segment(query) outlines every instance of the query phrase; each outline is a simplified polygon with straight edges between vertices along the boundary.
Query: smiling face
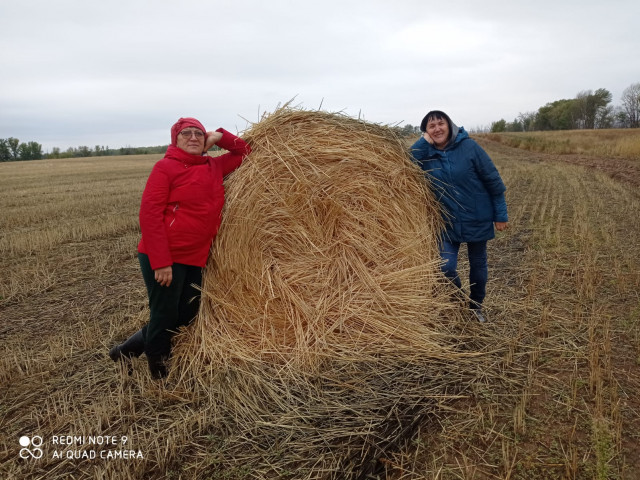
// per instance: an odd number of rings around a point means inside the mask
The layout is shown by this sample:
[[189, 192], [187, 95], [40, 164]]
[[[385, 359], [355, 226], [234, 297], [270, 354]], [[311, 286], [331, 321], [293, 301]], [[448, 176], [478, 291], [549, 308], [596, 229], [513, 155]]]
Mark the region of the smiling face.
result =
[[203, 131], [194, 127], [189, 127], [184, 129], [178, 134], [176, 142], [177, 147], [193, 155], [200, 155], [203, 153], [205, 141], [205, 135]]
[[434, 118], [436, 117], [430, 119], [427, 123], [426, 127], [426, 131], [433, 140], [434, 144], [437, 148], [444, 148], [449, 140], [450, 132], [450, 128], [448, 123], [445, 118]]

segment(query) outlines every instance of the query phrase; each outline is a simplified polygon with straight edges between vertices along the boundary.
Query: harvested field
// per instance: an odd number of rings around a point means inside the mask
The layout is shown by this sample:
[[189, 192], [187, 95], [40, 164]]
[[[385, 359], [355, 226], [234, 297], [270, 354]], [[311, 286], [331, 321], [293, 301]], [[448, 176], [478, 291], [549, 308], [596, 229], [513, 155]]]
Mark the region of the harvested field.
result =
[[[487, 304], [490, 321], [477, 335], [504, 339], [487, 371], [500, 374], [473, 377], [460, 397], [442, 402], [440, 414], [422, 421], [418, 433], [377, 461], [386, 468], [380, 478], [403, 479], [552, 479], [640, 478], [640, 333], [639, 196], [632, 180], [616, 178], [596, 169], [567, 164], [556, 156], [522, 151], [484, 140], [507, 185], [512, 228], [490, 243], [490, 281]], [[223, 422], [207, 393], [208, 383], [189, 390], [189, 371], [181, 378], [178, 369], [166, 388], [160, 388], [147, 374], [144, 361], [136, 361], [132, 377], [107, 361], [108, 346], [140, 327], [147, 317], [145, 293], [135, 258], [138, 200], [155, 157], [119, 157], [0, 164], [0, 265], [5, 275], [0, 286], [0, 432], [0, 479], [62, 479], [261, 478], [250, 462], [238, 462], [221, 470], [219, 453], [231, 433], [210, 428]], [[65, 457], [92, 448], [85, 444], [60, 445], [65, 436], [111, 436], [118, 444], [96, 446], [97, 459]], [[43, 437], [43, 458], [20, 458], [20, 436]], [[100, 458], [101, 452], [140, 451], [144, 458]], [[268, 446], [269, 457], [287, 453], [285, 441]], [[283, 471], [280, 478], [296, 478], [296, 472]]]

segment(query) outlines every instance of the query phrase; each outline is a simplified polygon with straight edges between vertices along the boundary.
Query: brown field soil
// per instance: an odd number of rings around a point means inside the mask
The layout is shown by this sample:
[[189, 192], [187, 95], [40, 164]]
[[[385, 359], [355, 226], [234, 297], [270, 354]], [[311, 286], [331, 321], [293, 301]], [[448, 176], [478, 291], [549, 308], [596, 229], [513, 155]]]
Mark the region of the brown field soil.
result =
[[[640, 219], [639, 172], [628, 161], [527, 152], [482, 139], [508, 186], [510, 228], [489, 244], [490, 280], [487, 299], [488, 327], [511, 333], [505, 337], [506, 353], [495, 361], [504, 381], [484, 384], [459, 401], [442, 406], [442, 416], [425, 422], [421, 435], [403, 449], [383, 460], [392, 479], [640, 479]], [[0, 479], [195, 479], [216, 460], [206, 450], [219, 440], [204, 429], [205, 403], [191, 402], [187, 393], [173, 389], [171, 379], [164, 388], [150, 379], [143, 360], [135, 361], [131, 377], [106, 357], [109, 347], [140, 327], [147, 319], [146, 298], [135, 255], [138, 237], [137, 214], [139, 200], [148, 172], [158, 156], [60, 160], [0, 164], [0, 350]], [[143, 459], [66, 458], [91, 447], [60, 444], [65, 436], [115, 437], [117, 445], [95, 447], [98, 453], [134, 449]], [[22, 435], [43, 437], [43, 458], [20, 458]], [[236, 470], [208, 478], [255, 478], [240, 465]]]

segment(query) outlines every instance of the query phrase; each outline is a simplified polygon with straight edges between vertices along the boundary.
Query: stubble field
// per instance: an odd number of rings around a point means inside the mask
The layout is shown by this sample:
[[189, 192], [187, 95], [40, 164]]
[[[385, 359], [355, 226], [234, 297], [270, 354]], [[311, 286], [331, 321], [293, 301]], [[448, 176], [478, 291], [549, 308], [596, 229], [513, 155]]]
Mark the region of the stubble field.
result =
[[[458, 401], [443, 406], [443, 416], [424, 427], [421, 436], [404, 449], [383, 460], [391, 479], [640, 479], [640, 224], [639, 161], [597, 157], [567, 156], [519, 150], [497, 142], [480, 139], [500, 170], [508, 189], [510, 229], [490, 243], [490, 281], [487, 300], [488, 328], [509, 333], [499, 365], [505, 382], [488, 382]], [[190, 403], [188, 394], [150, 380], [143, 361], [136, 361], [132, 377], [106, 357], [108, 348], [140, 327], [147, 320], [146, 298], [135, 255], [138, 233], [137, 215], [141, 191], [157, 156], [111, 157], [0, 164], [0, 479], [123, 479], [198, 478], [214, 459], [207, 456], [208, 433], [201, 429], [199, 406]], [[41, 459], [22, 451], [21, 436], [42, 437]], [[87, 449], [90, 435], [112, 443], [94, 448], [99, 458], [75, 458], [73, 453]], [[252, 478], [251, 473], [239, 467], [213, 478]], [[66, 445], [67, 437], [81, 437], [83, 445]], [[117, 458], [121, 451], [134, 451], [134, 458]], [[27, 450], [36, 453], [35, 442]]]

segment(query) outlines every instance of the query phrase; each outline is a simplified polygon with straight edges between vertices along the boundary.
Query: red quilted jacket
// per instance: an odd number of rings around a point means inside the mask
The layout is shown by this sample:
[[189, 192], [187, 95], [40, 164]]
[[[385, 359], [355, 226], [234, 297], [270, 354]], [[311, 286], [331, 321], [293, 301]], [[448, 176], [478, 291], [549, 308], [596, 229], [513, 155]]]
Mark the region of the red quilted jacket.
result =
[[223, 178], [238, 167], [251, 150], [249, 145], [240, 138], [221, 128], [216, 130], [224, 135], [216, 144], [229, 152], [218, 157], [192, 155], [174, 146], [169, 147], [164, 158], [156, 163], [148, 179], [142, 198], [139, 217], [142, 236], [137, 251], [148, 255], [153, 270], [177, 263], [204, 267], [207, 260], [211, 244], [217, 233], [221, 222], [221, 214], [224, 203]]

